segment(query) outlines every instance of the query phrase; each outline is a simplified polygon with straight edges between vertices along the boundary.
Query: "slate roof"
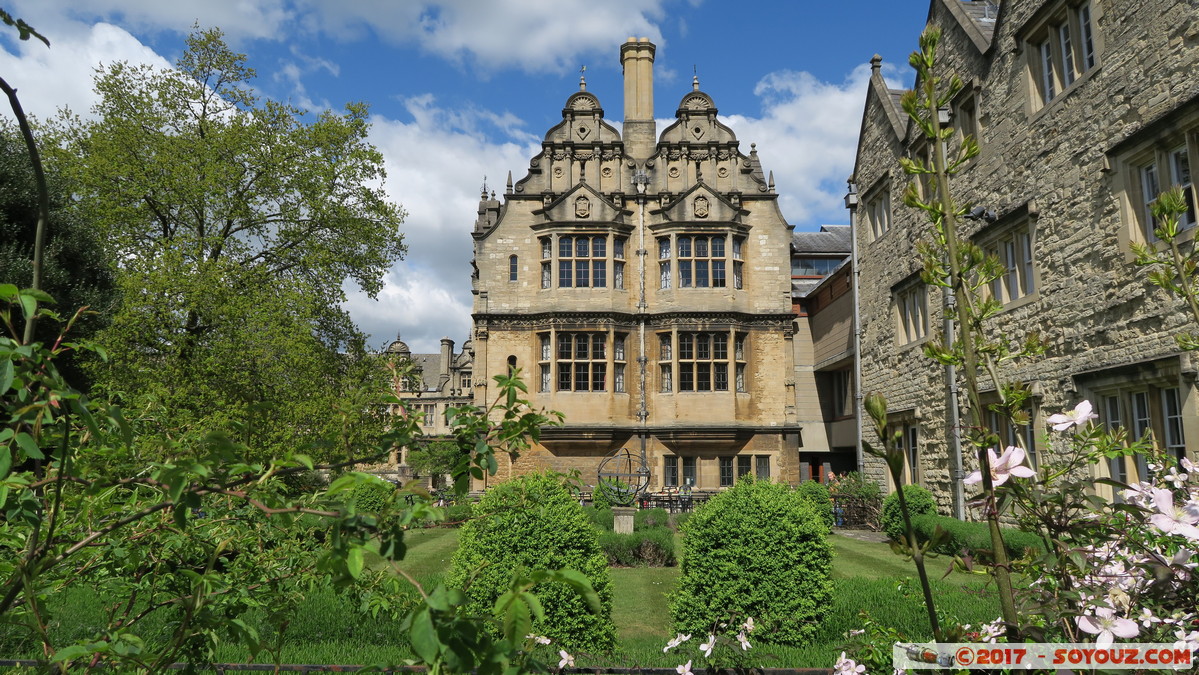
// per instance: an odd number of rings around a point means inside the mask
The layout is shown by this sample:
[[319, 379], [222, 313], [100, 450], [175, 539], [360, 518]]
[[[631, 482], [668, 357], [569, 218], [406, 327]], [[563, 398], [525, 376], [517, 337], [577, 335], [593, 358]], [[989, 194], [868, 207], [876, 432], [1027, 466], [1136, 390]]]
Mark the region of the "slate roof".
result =
[[822, 225], [820, 232], [794, 232], [792, 236], [792, 251], [799, 256], [806, 253], [817, 254], [842, 253], [848, 255], [851, 251], [851, 238], [850, 227], [846, 225]]
[[962, 8], [970, 17], [984, 34], [989, 42], [991, 40], [999, 10], [999, 0], [960, 0]]

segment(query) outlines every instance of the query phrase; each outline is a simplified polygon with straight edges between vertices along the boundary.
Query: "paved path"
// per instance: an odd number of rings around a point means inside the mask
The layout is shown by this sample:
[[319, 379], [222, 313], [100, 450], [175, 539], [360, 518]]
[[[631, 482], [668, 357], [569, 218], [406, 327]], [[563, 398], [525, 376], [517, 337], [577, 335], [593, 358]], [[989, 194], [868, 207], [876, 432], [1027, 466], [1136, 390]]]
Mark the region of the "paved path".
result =
[[834, 534], [864, 541], [879, 543], [884, 543], [888, 540], [886, 535], [882, 532], [878, 532], [867, 530], [834, 529]]

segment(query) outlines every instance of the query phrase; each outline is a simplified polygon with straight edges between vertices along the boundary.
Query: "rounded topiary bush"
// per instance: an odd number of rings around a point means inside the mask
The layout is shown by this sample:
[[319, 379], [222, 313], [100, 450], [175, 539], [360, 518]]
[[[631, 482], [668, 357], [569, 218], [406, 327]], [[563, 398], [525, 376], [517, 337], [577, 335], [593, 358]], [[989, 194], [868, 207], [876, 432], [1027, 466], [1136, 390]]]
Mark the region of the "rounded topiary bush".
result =
[[[897, 493], [893, 492], [884, 499], [880, 524], [886, 535], [893, 541], [903, 541], [905, 534], [905, 527]], [[911, 517], [937, 513], [936, 502], [931, 492], [918, 485], [910, 484], [903, 487], [905, 497]]]
[[814, 510], [820, 515], [827, 528], [832, 529], [834, 522], [833, 502], [828, 488], [825, 484], [812, 480], [801, 482], [795, 490], [799, 496], [813, 506]]
[[[832, 549], [826, 538], [827, 530], [821, 516], [789, 486], [746, 477], [699, 508], [683, 527], [682, 573], [670, 605], [675, 630], [682, 633], [736, 632], [739, 623], [752, 616], [756, 626], [753, 635], [766, 642], [799, 645], [812, 638], [831, 600], [831, 571]], [[720, 632], [718, 625], [729, 621], [730, 627]]]
[[490, 616], [496, 599], [508, 589], [516, 569], [573, 569], [586, 574], [599, 597], [602, 611], [597, 615], [591, 613], [584, 602], [571, 588], [559, 583], [542, 584], [533, 590], [545, 609], [545, 620], [534, 624], [533, 632], [553, 639], [558, 646], [569, 651], [608, 652], [615, 646], [615, 628], [611, 618], [612, 595], [607, 558], [598, 543], [597, 532], [577, 502], [555, 474], [532, 474], [503, 483], [489, 490], [475, 506], [474, 518], [460, 527], [459, 544], [446, 579], [448, 586], [466, 586], [469, 613]]

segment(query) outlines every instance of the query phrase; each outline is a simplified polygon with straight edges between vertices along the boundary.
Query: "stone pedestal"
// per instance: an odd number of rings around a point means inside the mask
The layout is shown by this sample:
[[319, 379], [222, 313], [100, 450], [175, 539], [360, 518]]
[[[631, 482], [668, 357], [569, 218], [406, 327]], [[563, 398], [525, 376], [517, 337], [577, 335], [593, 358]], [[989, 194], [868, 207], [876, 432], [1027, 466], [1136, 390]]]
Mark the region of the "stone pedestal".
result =
[[634, 531], [634, 516], [636, 509], [632, 507], [613, 507], [614, 525], [614, 529], [615, 533], [630, 534]]

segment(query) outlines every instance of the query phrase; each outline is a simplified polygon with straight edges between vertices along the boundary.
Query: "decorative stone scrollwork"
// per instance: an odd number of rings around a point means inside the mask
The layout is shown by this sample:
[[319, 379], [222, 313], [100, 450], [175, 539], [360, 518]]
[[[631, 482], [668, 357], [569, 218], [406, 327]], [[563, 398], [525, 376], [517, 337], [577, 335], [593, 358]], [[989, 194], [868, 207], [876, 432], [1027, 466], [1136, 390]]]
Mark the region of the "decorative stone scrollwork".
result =
[[596, 153], [589, 151], [574, 151], [573, 156], [576, 160], [585, 161], [593, 159]]
[[723, 166], [718, 168], [717, 173], [718, 177], [724, 178], [729, 175], [729, 169]]
[[575, 214], [577, 218], [584, 219], [589, 218], [591, 211], [590, 200], [584, 196], [579, 196], [575, 201]]
[[601, 171], [601, 175], [606, 178], [612, 177], [613, 173], [613, 169], [610, 167], [604, 167]]
[[682, 107], [692, 110], [702, 110], [707, 108], [707, 102], [703, 96], [691, 96], [685, 100]]
[[667, 156], [669, 160], [676, 160], [680, 159], [680, 150], [677, 148], [672, 148], [668, 151]]
[[555, 177], [560, 178], [564, 175], [564, 170], [562, 166], [558, 166], [554, 168], [553, 173]]
[[554, 160], [563, 160], [567, 157], [565, 149], [555, 149], [552, 156]]
[[727, 160], [732, 157], [732, 153], [730, 149], [726, 148], [719, 150], [717, 157], [721, 160]]
[[611, 160], [617, 158], [617, 154], [614, 148], [608, 148], [603, 150], [601, 157], [605, 160]]
[[690, 154], [690, 159], [695, 160], [707, 160], [710, 156], [709, 152], [703, 151], [692, 151]]
[[680, 174], [680, 169], [676, 166], [669, 169], [668, 173], [671, 178], [678, 178]]
[[693, 210], [696, 218], [707, 218], [710, 213], [710, 207], [709, 200], [703, 196], [698, 196], [693, 203]]

